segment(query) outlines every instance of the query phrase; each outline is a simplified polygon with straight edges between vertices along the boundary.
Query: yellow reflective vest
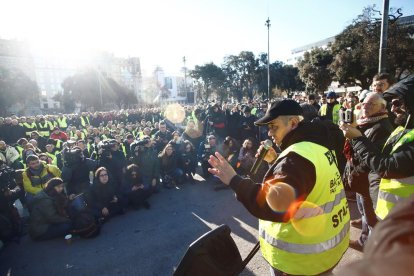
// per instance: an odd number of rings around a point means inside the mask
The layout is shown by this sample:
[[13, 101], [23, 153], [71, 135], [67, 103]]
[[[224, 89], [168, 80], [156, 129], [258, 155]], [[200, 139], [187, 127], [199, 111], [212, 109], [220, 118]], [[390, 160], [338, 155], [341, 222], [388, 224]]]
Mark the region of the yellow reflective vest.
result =
[[[339, 124], [339, 111], [341, 107], [341, 105], [339, 104], [335, 104], [332, 111], [332, 119], [333, 123], [338, 124]], [[327, 114], [327, 104], [323, 104], [320, 109], [320, 116], [326, 116]]]
[[[376, 215], [383, 220], [394, 207], [396, 203], [408, 197], [414, 193], [414, 169], [413, 171], [413, 175], [404, 178], [394, 179], [390, 179], [382, 178], [380, 182], [377, 203], [375, 211]], [[394, 153], [398, 148], [407, 143], [414, 141], [414, 130], [411, 130], [401, 137], [391, 150], [390, 155]], [[386, 144], [394, 137], [400, 134], [405, 129], [400, 126], [394, 130], [388, 139]]]
[[66, 117], [62, 117], [64, 118], [57, 118], [56, 122], [57, 122], [59, 128], [62, 129], [66, 129], [68, 127], [67, 122], [67, 121]]
[[89, 125], [89, 118], [87, 117], [80, 116], [81, 125], [84, 127], [87, 125]]
[[32, 131], [38, 130], [37, 129], [37, 127], [35, 122], [33, 122], [30, 124], [26, 122], [22, 124], [24, 125], [23, 126], [25, 130], [25, 135], [28, 137], [30, 137]]
[[45, 164], [47, 163], [42, 162], [43, 164], [43, 169], [39, 176], [32, 175], [29, 168], [26, 169], [23, 173], [23, 182], [24, 190], [28, 193], [34, 195], [43, 189], [45, 184], [47, 183], [47, 181], [54, 177], [61, 177], [61, 171], [56, 166]]
[[335, 154], [324, 147], [310, 142], [300, 142], [286, 148], [278, 158], [284, 157], [290, 152], [294, 152], [311, 162], [315, 166], [316, 174], [316, 184], [310, 193], [303, 202], [298, 202], [289, 221], [285, 223], [259, 220], [259, 238], [262, 255], [272, 267], [289, 274], [298, 275], [316, 275], [331, 269], [341, 258], [347, 249], [349, 244], [350, 215], [341, 177], [336, 165]]

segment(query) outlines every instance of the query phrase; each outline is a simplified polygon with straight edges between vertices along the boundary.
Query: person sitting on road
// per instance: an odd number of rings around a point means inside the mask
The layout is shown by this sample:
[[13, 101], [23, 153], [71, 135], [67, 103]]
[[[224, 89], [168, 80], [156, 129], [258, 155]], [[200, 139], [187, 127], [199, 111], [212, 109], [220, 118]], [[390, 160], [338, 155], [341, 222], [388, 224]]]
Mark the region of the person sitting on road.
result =
[[147, 200], [151, 196], [152, 192], [148, 189], [144, 189], [143, 180], [138, 166], [134, 164], [130, 164], [127, 168], [123, 178], [122, 189], [124, 207], [128, 206], [128, 205], [135, 209], [137, 209], [142, 206], [147, 209], [149, 209], [150, 205]]
[[95, 178], [89, 196], [89, 204], [95, 216], [99, 221], [104, 222], [115, 215], [123, 213], [123, 209], [120, 198], [119, 192], [117, 188], [118, 184], [113, 181], [110, 176], [107, 169], [105, 167], [101, 167], [96, 170], [95, 174]]
[[30, 218], [29, 235], [35, 240], [45, 240], [63, 237], [67, 234], [69, 234], [72, 229], [72, 223], [66, 210], [68, 200], [64, 192], [64, 182], [59, 178], [52, 178], [46, 183], [45, 188], [35, 195], [30, 205]]
[[26, 194], [26, 198], [29, 202], [33, 197], [34, 195], [41, 191], [45, 186], [48, 180], [55, 177], [61, 177], [61, 171], [55, 166], [47, 164], [41, 161], [38, 156], [34, 155], [29, 155], [26, 160], [27, 167], [23, 173], [23, 184]]
[[159, 155], [160, 169], [162, 179], [164, 187], [169, 189], [173, 187], [177, 184], [181, 184], [182, 180], [183, 172], [179, 167], [179, 161], [174, 149], [173, 145], [167, 144], [164, 149]]
[[197, 166], [197, 154], [193, 145], [189, 140], [185, 140], [183, 143], [184, 147], [184, 149], [180, 157], [180, 167], [183, 171], [187, 179], [191, 181], [191, 183], [194, 183], [193, 175], [195, 175]]

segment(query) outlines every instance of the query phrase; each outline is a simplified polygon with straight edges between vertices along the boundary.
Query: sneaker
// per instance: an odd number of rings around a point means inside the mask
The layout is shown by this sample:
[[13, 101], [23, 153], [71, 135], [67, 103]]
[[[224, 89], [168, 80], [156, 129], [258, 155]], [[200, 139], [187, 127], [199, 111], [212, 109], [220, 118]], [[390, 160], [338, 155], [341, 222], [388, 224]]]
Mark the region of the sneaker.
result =
[[358, 240], [350, 240], [349, 243], [349, 247], [354, 249], [355, 250], [362, 252], [363, 251], [363, 247], [359, 242]]
[[359, 228], [362, 228], [362, 218], [358, 218], [360, 219], [351, 220], [351, 226]]

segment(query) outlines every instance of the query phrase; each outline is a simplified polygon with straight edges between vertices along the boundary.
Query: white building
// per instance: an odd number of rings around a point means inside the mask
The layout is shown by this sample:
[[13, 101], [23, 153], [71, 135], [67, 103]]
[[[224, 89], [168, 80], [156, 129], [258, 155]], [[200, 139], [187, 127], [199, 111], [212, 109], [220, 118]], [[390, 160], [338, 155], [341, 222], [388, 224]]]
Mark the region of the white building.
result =
[[154, 77], [157, 85], [158, 93], [157, 99], [161, 104], [177, 102], [178, 103], [186, 103], [187, 99], [187, 95], [185, 90], [189, 87], [187, 79], [187, 86], [184, 82], [184, 77], [177, 76], [173, 76], [165, 75], [164, 71], [161, 67], [157, 67], [154, 72]]

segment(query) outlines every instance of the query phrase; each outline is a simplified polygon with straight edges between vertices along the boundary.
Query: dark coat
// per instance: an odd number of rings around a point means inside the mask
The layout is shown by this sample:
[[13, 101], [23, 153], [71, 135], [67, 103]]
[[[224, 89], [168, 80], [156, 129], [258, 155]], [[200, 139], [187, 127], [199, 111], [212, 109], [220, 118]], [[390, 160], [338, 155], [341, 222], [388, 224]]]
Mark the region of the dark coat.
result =
[[63, 206], [58, 206], [57, 200], [50, 196], [43, 190], [36, 194], [33, 200], [30, 205], [30, 221], [29, 232], [31, 237], [34, 238], [40, 237], [42, 235], [48, 230], [49, 225], [55, 224], [66, 223], [70, 222], [70, 219], [68, 217], [64, 216], [57, 210]]

